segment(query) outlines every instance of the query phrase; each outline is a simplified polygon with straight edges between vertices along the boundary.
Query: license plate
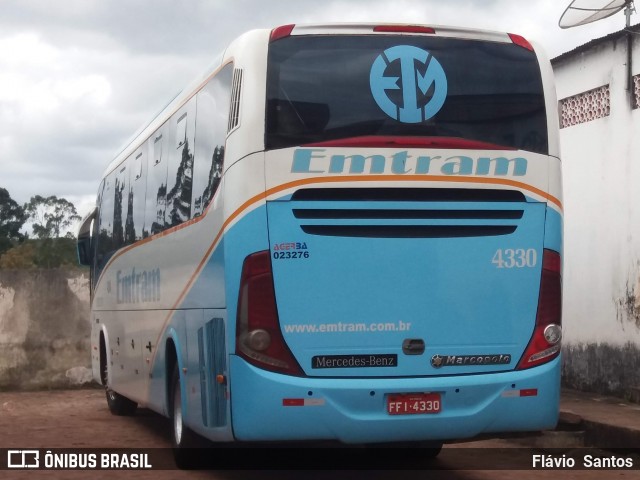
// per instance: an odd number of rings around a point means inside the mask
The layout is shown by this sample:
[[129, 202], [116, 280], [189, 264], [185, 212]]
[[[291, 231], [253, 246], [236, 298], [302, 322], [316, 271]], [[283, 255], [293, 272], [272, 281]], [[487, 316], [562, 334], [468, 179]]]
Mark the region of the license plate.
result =
[[441, 412], [441, 397], [439, 393], [414, 393], [410, 394], [391, 394], [387, 396], [387, 411], [389, 415], [427, 414], [435, 414]]

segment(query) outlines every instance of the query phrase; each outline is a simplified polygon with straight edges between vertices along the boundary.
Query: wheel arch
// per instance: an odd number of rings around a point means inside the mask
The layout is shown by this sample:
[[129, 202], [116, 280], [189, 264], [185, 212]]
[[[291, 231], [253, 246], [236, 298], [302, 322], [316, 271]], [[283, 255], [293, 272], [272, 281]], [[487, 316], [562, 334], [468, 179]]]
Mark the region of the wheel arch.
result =
[[109, 344], [109, 337], [106, 325], [101, 324], [99, 328], [99, 369], [100, 367], [99, 376], [100, 384], [106, 387], [107, 385], [112, 383], [109, 378], [111, 370], [106, 368], [110, 364], [111, 356], [110, 349], [108, 348]]

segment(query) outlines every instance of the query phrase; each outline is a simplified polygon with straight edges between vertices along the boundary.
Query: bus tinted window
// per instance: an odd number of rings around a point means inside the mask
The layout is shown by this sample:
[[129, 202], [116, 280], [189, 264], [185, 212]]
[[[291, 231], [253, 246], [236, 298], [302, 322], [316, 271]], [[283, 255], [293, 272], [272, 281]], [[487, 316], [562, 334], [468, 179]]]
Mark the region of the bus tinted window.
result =
[[227, 64], [197, 95], [197, 114], [195, 148], [195, 157], [193, 183], [194, 197], [192, 209], [192, 218], [201, 215], [209, 204], [221, 180], [224, 155], [226, 132], [228, 121], [231, 86], [232, 66]]
[[114, 198], [114, 179], [115, 175], [111, 174], [106, 178], [101, 196], [99, 225], [98, 227], [96, 267], [98, 274], [102, 270], [114, 249], [113, 238]]
[[161, 128], [148, 140], [149, 144], [149, 154], [148, 161], [145, 215], [145, 224], [143, 236], [145, 237], [159, 233], [164, 229], [164, 222], [166, 206], [167, 180], [166, 140], [164, 133], [165, 128]]
[[169, 159], [167, 180], [165, 228], [176, 226], [190, 219], [191, 210], [194, 154], [193, 154], [195, 131], [195, 99], [191, 99], [172, 119], [172, 127], [175, 133], [175, 138], [174, 148], [169, 153]]
[[113, 235], [114, 249], [116, 250], [125, 245], [125, 237], [126, 223], [129, 201], [129, 172], [126, 164], [118, 168], [115, 179], [114, 211], [113, 222]]
[[537, 58], [533, 52], [513, 44], [461, 39], [413, 36], [292, 36], [271, 43], [269, 53], [267, 99], [266, 149], [274, 149], [325, 141], [367, 136], [397, 136], [452, 137], [485, 142], [506, 147], [546, 154], [548, 150], [546, 115], [542, 83]]
[[[133, 168], [130, 174], [131, 191], [132, 199], [131, 224], [128, 231], [132, 238], [131, 243], [142, 239], [144, 230], [146, 185], [146, 172], [147, 168], [146, 153], [146, 144], [133, 155]], [[129, 222], [129, 217], [126, 221]]]

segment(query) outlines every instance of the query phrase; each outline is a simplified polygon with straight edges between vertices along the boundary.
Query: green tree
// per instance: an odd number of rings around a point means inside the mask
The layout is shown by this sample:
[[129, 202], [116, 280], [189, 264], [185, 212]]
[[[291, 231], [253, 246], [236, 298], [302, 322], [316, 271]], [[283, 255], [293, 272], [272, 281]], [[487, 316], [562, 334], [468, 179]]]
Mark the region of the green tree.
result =
[[0, 187], [0, 255], [1, 255], [18, 243], [24, 239], [24, 235], [19, 232], [26, 220], [27, 216], [22, 207], [12, 199], [8, 191], [4, 188]]
[[34, 247], [33, 251], [16, 252], [15, 258], [6, 259], [4, 264], [13, 263], [20, 263], [26, 267], [30, 266], [28, 256], [31, 252], [31, 261], [36, 267], [45, 268], [55, 268], [65, 265], [77, 265], [77, 260], [74, 234], [67, 231], [74, 223], [81, 220], [74, 205], [65, 199], [54, 196], [44, 197], [36, 194], [23, 208], [29, 217], [35, 239], [30, 241]]
[[60, 238], [62, 232], [81, 219], [72, 203], [63, 198], [58, 198], [55, 196], [43, 197], [36, 194], [23, 208], [33, 223], [33, 233], [38, 239]]

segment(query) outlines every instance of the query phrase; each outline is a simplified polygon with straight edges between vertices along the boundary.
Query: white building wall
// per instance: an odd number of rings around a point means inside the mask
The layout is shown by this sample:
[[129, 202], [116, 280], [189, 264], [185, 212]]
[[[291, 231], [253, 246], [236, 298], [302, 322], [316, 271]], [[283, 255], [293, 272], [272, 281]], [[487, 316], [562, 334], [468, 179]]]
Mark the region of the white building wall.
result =
[[[572, 387], [628, 394], [632, 388], [640, 386], [640, 137], [640, 109], [632, 109], [627, 89], [627, 41], [625, 35], [617, 39], [606, 39], [585, 51], [554, 60], [557, 91], [560, 100], [609, 84], [611, 115], [561, 129], [561, 155], [563, 163], [565, 219], [564, 288], [564, 379]], [[640, 73], [640, 40], [635, 36], [632, 73]]]

